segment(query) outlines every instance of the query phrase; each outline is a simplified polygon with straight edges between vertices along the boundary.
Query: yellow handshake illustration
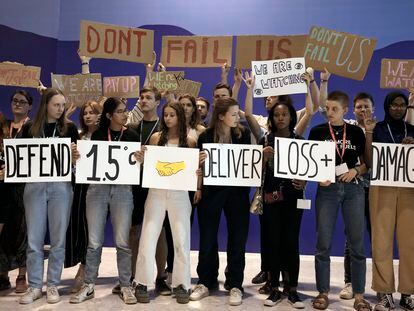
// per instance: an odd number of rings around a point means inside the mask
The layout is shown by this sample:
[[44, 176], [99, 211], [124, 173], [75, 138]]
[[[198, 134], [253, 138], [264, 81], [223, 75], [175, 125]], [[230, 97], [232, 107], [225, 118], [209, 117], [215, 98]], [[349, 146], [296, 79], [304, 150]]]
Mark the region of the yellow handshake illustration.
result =
[[185, 169], [185, 163], [184, 161], [176, 162], [165, 162], [157, 161], [156, 165], [156, 169], [159, 175], [162, 176], [170, 176], [176, 174], [180, 171]]

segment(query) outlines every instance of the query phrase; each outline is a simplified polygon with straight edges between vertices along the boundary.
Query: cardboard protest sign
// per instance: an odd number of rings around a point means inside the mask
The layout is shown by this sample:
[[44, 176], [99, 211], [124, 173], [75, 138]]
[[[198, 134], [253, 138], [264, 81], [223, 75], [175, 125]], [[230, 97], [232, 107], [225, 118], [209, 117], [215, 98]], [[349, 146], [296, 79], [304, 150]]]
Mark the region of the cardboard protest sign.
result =
[[101, 97], [102, 93], [102, 82], [100, 73], [86, 74], [67, 75], [55, 74], [51, 74], [52, 87], [57, 88], [63, 92], [67, 99], [68, 103], [72, 103], [79, 107], [83, 105], [86, 101], [91, 100], [97, 100]]
[[0, 85], [4, 85], [26, 87], [31, 87], [36, 88], [39, 84], [41, 69], [40, 67], [30, 66], [25, 66], [21, 64], [18, 64], [6, 62], [2, 62], [0, 65]]
[[78, 140], [77, 147], [81, 157], [77, 160], [76, 167], [76, 183], [87, 184], [112, 184], [139, 185], [140, 181], [140, 165], [133, 154], [141, 148], [141, 143], [137, 142], [125, 142], [119, 141], [107, 142], [109, 141]]
[[82, 20], [80, 27], [80, 55], [88, 56], [96, 58], [114, 59], [142, 63], [152, 63], [152, 53], [154, 49], [154, 31], [145, 29], [137, 28], [125, 27]]
[[249, 69], [252, 61], [258, 61], [279, 59], [288, 58], [303, 57], [304, 47], [307, 39], [307, 35], [274, 36], [268, 35], [243, 35], [241, 36], [237, 36], [236, 55], [236, 63], [235, 67], [241, 69]]
[[186, 79], [179, 82], [179, 89], [173, 92], [178, 96], [186, 94], [189, 94], [197, 98], [201, 88], [201, 83], [196, 81], [188, 80]]
[[184, 71], [161, 71], [157, 72], [152, 72], [148, 73], [147, 79], [150, 87], [156, 87], [160, 91], [171, 91], [173, 92], [179, 89], [181, 81], [183, 81], [185, 75]]
[[143, 181], [142, 186], [146, 188], [151, 188], [173, 190], [195, 191], [197, 188], [197, 179], [196, 170], [198, 169], [199, 161], [199, 150], [194, 148], [165, 147], [157, 146], [146, 146], [145, 157], [144, 155]]
[[414, 146], [409, 144], [396, 144], [374, 143], [372, 144], [373, 150], [373, 159], [371, 175], [371, 185], [378, 186], [407, 187], [414, 188]]
[[275, 152], [274, 157], [274, 176], [283, 178], [296, 179], [321, 182], [329, 180], [335, 182], [335, 142], [303, 140], [276, 137], [274, 147]]
[[71, 181], [71, 172], [72, 164], [71, 151], [70, 146], [71, 142], [70, 138], [33, 138], [29, 139], [4, 139], [5, 166], [6, 168], [5, 175], [5, 182], [16, 183], [49, 182], [56, 182]]
[[411, 60], [407, 59], [382, 59], [381, 64], [381, 79], [380, 84], [381, 88], [406, 89], [414, 89], [414, 59]]
[[232, 36], [162, 36], [162, 47], [161, 62], [167, 67], [219, 67], [226, 63], [231, 67], [232, 57]]
[[304, 57], [299, 58], [294, 58], [264, 61], [252, 61], [252, 71], [255, 76], [254, 97], [263, 97], [302, 93], [307, 93], [307, 86], [304, 78], [305, 68]]
[[305, 47], [304, 54], [306, 65], [322, 71], [326, 67], [330, 73], [357, 80], [363, 80], [370, 62], [377, 40], [373, 38], [368, 38], [343, 32], [340, 32], [322, 27], [312, 26]]
[[261, 186], [262, 168], [262, 151], [263, 147], [259, 145], [231, 144], [217, 144], [209, 143], [207, 144], [203, 144], [203, 150], [208, 154], [204, 164], [203, 177], [203, 184], [206, 185], [229, 186]]
[[119, 76], [115, 77], [103, 77], [103, 95], [107, 97], [112, 97], [135, 98], [139, 98], [139, 76]]

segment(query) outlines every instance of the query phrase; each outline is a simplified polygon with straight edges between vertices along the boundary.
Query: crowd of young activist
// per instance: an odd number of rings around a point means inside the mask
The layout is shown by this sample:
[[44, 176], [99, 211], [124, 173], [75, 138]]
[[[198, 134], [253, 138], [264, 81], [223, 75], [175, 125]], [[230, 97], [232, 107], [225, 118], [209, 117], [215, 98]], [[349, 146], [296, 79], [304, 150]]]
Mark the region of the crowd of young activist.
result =
[[[203, 186], [202, 170], [206, 154], [201, 150], [204, 143], [239, 144], [259, 144], [263, 146], [263, 210], [260, 216], [261, 256], [260, 272], [250, 282], [262, 285], [258, 291], [266, 296], [264, 306], [275, 306], [285, 298], [295, 308], [301, 309], [306, 307], [298, 293], [300, 268], [299, 241], [303, 210], [297, 208], [297, 200], [304, 198], [305, 180], [274, 177], [274, 140], [279, 137], [301, 140], [315, 113], [322, 113], [327, 121], [310, 129], [309, 140], [334, 141], [336, 148], [336, 182], [319, 182], [315, 198], [316, 232], [315, 270], [317, 295], [312, 301], [312, 308], [323, 310], [329, 307], [331, 245], [339, 211], [341, 211], [345, 228], [344, 287], [340, 293], [341, 299], [354, 299], [354, 309], [360, 311], [372, 310], [371, 303], [364, 298], [366, 283], [366, 250], [364, 244], [365, 226], [370, 234], [373, 261], [372, 286], [378, 297], [374, 310], [391, 310], [395, 308], [393, 294], [396, 290], [401, 294], [400, 305], [404, 310], [414, 310], [414, 262], [413, 258], [414, 241], [411, 237], [411, 223], [414, 218], [414, 192], [413, 188], [370, 186], [370, 170], [372, 163], [372, 142], [414, 144], [414, 95], [397, 91], [389, 93], [384, 100], [385, 119], [377, 123], [374, 116], [374, 99], [367, 93], [355, 94], [352, 105], [347, 94], [339, 90], [328, 92], [330, 72], [320, 72], [320, 87], [315, 81], [313, 69], [304, 74], [308, 89], [303, 109], [287, 95], [269, 96], [263, 100], [268, 116], [253, 115], [253, 75], [235, 69], [235, 83], [232, 89], [227, 83], [228, 66], [222, 67], [222, 79], [212, 91], [212, 102], [186, 94], [177, 98], [171, 93], [159, 91], [145, 82], [136, 105], [129, 112], [125, 98], [104, 98], [99, 101], [88, 101], [80, 108], [79, 128], [70, 120], [65, 95], [59, 89], [40, 87], [41, 97], [37, 112], [31, 112], [33, 100], [29, 92], [19, 89], [10, 96], [12, 115], [10, 121], [0, 112], [0, 192], [0, 291], [11, 288], [8, 271], [19, 269], [15, 285], [15, 293], [22, 293], [20, 304], [29, 304], [42, 297], [45, 236], [48, 229], [50, 244], [47, 269], [46, 294], [48, 304], [60, 302], [59, 288], [63, 267], [79, 266], [73, 285], [70, 303], [79, 303], [94, 298], [107, 219], [111, 217], [119, 278], [119, 284], [112, 289], [127, 304], [150, 303], [150, 291], [155, 283], [155, 292], [162, 295], [171, 295], [180, 303], [201, 300], [219, 289], [218, 232], [222, 211], [226, 217], [227, 231], [227, 263], [224, 287], [229, 293], [229, 305], [241, 305], [243, 296], [246, 243], [249, 231], [250, 188], [239, 186]], [[76, 145], [77, 140], [120, 141], [141, 142], [143, 148], [134, 152], [136, 160], [143, 164], [147, 145], [200, 149], [197, 191], [148, 189], [141, 186], [100, 184], [85, 185], [68, 182], [39, 182], [20, 184], [3, 182], [5, 173], [3, 138], [44, 138], [48, 137], [70, 137], [74, 170], [79, 154]], [[198, 283], [191, 289], [190, 256], [191, 227], [194, 213], [197, 213], [200, 236], [197, 270]], [[398, 287], [396, 289], [393, 262], [393, 245], [395, 232], [399, 257]], [[246, 98], [243, 108], [236, 100], [244, 80]], [[82, 57], [82, 73], [89, 73], [89, 58]], [[355, 120], [343, 119], [350, 108], [354, 111]], [[147, 66], [147, 73], [154, 70], [154, 63]], [[156, 279], [153, 278], [155, 262], [157, 267]], [[160, 103], [165, 101], [158, 116]]]

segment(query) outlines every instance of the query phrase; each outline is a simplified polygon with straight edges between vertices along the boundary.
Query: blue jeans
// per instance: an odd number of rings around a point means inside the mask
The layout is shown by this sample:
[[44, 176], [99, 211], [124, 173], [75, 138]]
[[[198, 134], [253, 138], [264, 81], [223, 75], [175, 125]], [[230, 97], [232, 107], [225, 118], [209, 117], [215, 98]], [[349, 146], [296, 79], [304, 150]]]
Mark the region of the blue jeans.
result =
[[43, 249], [47, 226], [49, 226], [50, 239], [51, 249], [50, 247], [47, 277], [47, 286], [55, 286], [59, 285], [65, 256], [66, 231], [68, 226], [73, 196], [72, 186], [70, 182], [56, 182], [54, 183], [30, 183], [26, 184], [23, 197], [25, 209], [25, 214], [27, 225], [28, 240], [27, 255], [27, 269], [29, 286], [41, 289], [43, 284], [44, 260], [44, 253]]
[[317, 252], [315, 258], [316, 281], [317, 289], [320, 293], [328, 293], [330, 289], [330, 255], [332, 238], [337, 218], [339, 207], [342, 207], [342, 212], [347, 240], [351, 251], [351, 263], [352, 283], [354, 294], [362, 294], [365, 290], [366, 266], [366, 260], [364, 246], [364, 227], [365, 215], [364, 202], [365, 198], [363, 186], [361, 184], [337, 182], [326, 187], [318, 186], [315, 205], [316, 205], [317, 237]]
[[129, 246], [129, 233], [131, 225], [133, 206], [133, 200], [131, 186], [127, 185], [90, 185], [87, 192], [86, 199], [86, 213], [88, 229], [88, 239], [89, 239], [86, 257], [86, 269], [85, 282], [94, 284], [98, 276], [99, 265], [101, 261], [102, 247], [104, 239], [104, 232], [107, 219], [108, 209], [108, 204], [113, 228], [113, 234], [117, 252], [117, 263], [120, 285], [125, 287], [130, 285], [131, 271], [131, 250]]

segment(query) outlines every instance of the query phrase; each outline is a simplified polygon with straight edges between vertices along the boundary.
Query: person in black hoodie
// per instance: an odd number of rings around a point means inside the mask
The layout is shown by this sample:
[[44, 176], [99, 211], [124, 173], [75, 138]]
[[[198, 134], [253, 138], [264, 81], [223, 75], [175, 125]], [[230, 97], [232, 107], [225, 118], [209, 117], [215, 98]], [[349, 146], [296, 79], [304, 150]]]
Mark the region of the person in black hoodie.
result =
[[[375, 306], [375, 310], [390, 310], [395, 308], [392, 294], [395, 290], [393, 263], [393, 253], [394, 231], [396, 234], [399, 257], [399, 283], [398, 290], [401, 294], [400, 306], [406, 310], [414, 310], [414, 301], [410, 296], [414, 291], [414, 245], [412, 223], [414, 216], [414, 188], [371, 186], [370, 191], [370, 208], [372, 235], [373, 274], [372, 289], [381, 294], [379, 303]], [[383, 121], [377, 123], [372, 119], [366, 119], [366, 153], [367, 163], [372, 163], [372, 142], [404, 144], [414, 144], [414, 127], [403, 120], [407, 112], [408, 98], [402, 92], [396, 91], [388, 94], [385, 99], [384, 103], [385, 117]]]

